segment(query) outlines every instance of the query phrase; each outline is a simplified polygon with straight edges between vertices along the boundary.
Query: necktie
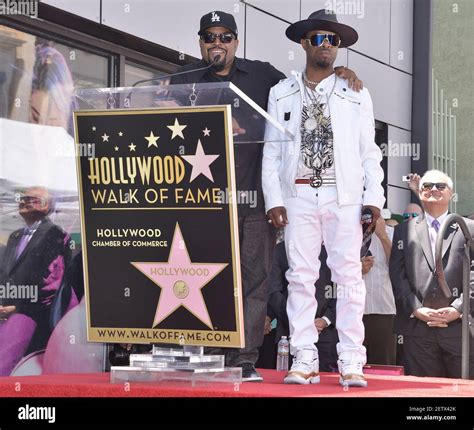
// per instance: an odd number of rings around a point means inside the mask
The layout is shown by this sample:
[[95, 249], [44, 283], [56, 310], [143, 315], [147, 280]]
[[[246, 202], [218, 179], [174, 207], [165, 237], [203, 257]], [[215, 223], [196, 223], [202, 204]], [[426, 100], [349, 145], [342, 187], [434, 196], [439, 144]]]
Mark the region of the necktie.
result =
[[440, 226], [440, 224], [438, 220], [436, 219], [435, 218], [432, 222], [432, 226], [434, 229], [436, 233], [438, 233]]
[[20, 257], [27, 245], [29, 240], [28, 240], [31, 234], [32, 234], [32, 230], [28, 228], [25, 228], [23, 234], [17, 247], [16, 254], [16, 260]]

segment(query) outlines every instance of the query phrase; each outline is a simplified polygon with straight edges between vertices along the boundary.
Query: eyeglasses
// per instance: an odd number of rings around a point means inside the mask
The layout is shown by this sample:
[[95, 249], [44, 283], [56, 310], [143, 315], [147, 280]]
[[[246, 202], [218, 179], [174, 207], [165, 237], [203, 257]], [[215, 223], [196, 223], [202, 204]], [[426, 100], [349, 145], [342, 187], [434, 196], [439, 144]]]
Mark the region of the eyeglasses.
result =
[[220, 42], [227, 44], [232, 42], [233, 39], [234, 41], [234, 35], [231, 33], [219, 33], [221, 34], [207, 32], [200, 35], [200, 38], [204, 43], [208, 44], [213, 43], [215, 42], [217, 37], [219, 38]]
[[339, 47], [341, 40], [340, 36], [336, 34], [316, 34], [306, 39], [305, 40], [309, 42], [312, 46], [321, 47], [325, 41], [330, 44], [334, 47]]
[[20, 196], [19, 198], [19, 202], [24, 203], [34, 203], [32, 204], [41, 203], [42, 201], [42, 199], [38, 197], [30, 196]]
[[419, 214], [417, 213], [405, 213], [407, 212], [403, 213], [403, 219], [406, 220], [411, 218], [411, 217], [415, 218], [419, 216]]
[[425, 191], [430, 190], [434, 187], [436, 187], [438, 191], [443, 191], [447, 188], [447, 184], [445, 183], [437, 183], [427, 182], [422, 184], [422, 190]]

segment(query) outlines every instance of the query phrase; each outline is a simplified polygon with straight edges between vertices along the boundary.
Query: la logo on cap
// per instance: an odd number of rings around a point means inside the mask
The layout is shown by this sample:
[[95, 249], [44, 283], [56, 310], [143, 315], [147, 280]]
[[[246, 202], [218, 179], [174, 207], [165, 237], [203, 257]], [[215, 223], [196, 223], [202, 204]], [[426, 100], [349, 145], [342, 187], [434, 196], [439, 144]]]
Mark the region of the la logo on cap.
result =
[[220, 17], [216, 12], [212, 12], [212, 16], [211, 21], [214, 22], [220, 22]]

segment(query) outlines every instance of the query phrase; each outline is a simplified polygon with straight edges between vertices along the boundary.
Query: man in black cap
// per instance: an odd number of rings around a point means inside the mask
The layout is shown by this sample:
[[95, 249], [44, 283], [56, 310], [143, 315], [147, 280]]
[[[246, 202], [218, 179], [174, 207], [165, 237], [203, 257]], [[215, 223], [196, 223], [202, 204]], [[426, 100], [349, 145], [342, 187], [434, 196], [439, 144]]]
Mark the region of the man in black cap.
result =
[[285, 241], [289, 266], [286, 276], [289, 283], [287, 309], [290, 327], [291, 351], [295, 357], [291, 370], [285, 378], [285, 383], [304, 384], [319, 382], [319, 363], [317, 347], [318, 332], [314, 324], [314, 317], [317, 308], [314, 287], [319, 275], [319, 256], [323, 240], [328, 254], [327, 263], [337, 287], [336, 315], [339, 340], [337, 346], [340, 383], [345, 386], [367, 386], [362, 369], [366, 361], [363, 319], [365, 296], [365, 287], [361, 272], [360, 252], [362, 239], [361, 212], [371, 211], [374, 226], [385, 200], [382, 187], [383, 171], [380, 165], [382, 154], [374, 140], [374, 121], [371, 97], [365, 88], [358, 93], [350, 89], [346, 81], [335, 74], [333, 67], [339, 47], [346, 47], [355, 43], [358, 37], [357, 32], [349, 26], [339, 23], [335, 14], [326, 10], [319, 10], [306, 19], [289, 26], [286, 32], [288, 38], [301, 45], [306, 54], [306, 66], [303, 72], [292, 72], [292, 76], [271, 89], [268, 112], [295, 136], [293, 143], [282, 142], [276, 131], [268, 130], [265, 140], [262, 173], [263, 188], [268, 216], [275, 227], [285, 227]]
[[[262, 145], [254, 144], [235, 144], [234, 150], [237, 190], [257, 193], [257, 203], [254, 207], [239, 203], [238, 213], [240, 252], [243, 292], [245, 340], [245, 349], [225, 349], [226, 365], [242, 367], [242, 376], [244, 381], [262, 381], [262, 378], [255, 369], [255, 364], [258, 358], [258, 349], [263, 342], [267, 300], [267, 285], [272, 263], [272, 253], [275, 241], [274, 227], [268, 224], [264, 209], [261, 176]], [[238, 87], [265, 111], [270, 89], [286, 76], [267, 62], [243, 59], [235, 56], [239, 43], [237, 26], [233, 15], [220, 11], [213, 11], [203, 15], [200, 21], [199, 40], [202, 57], [201, 61], [180, 68], [176, 73], [189, 72], [171, 78], [171, 84], [214, 82], [231, 82]], [[260, 133], [259, 139], [252, 135], [250, 140], [263, 140], [263, 130], [255, 130], [247, 124], [252, 118], [241, 119], [234, 116], [234, 133]], [[355, 86], [361, 86], [354, 73], [342, 67], [338, 71], [343, 75], [350, 76]], [[241, 128], [238, 122], [248, 129]]]

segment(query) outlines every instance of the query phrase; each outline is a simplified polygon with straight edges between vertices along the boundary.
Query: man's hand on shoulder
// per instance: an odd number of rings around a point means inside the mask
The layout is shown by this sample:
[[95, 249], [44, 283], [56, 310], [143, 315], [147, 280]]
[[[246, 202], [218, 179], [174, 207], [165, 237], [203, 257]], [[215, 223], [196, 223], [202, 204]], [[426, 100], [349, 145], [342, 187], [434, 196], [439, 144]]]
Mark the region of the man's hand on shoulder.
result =
[[363, 88], [363, 83], [357, 76], [355, 72], [350, 69], [343, 66], [339, 66], [334, 68], [335, 72], [337, 76], [348, 81], [348, 84], [349, 88], [357, 92], [360, 92]]

